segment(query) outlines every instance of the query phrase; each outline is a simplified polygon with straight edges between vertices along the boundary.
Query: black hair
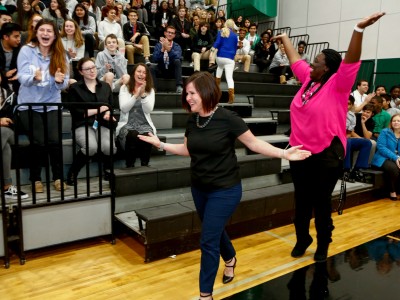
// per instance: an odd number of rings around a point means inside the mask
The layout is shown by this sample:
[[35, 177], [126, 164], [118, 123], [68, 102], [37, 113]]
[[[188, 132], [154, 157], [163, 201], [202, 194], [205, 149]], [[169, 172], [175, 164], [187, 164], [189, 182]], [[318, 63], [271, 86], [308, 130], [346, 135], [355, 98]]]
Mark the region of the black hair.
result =
[[353, 106], [355, 102], [355, 100], [354, 96], [350, 94], [348, 99]]
[[20, 32], [22, 31], [22, 29], [20, 25], [16, 23], [7, 23], [3, 24], [1, 29], [0, 32], [0, 37], [2, 40], [4, 35], [10, 36], [12, 33], [13, 32], [17, 31]]
[[304, 40], [300, 40], [297, 45], [298, 46], [303, 45], [305, 48], [307, 45], [307, 44]]

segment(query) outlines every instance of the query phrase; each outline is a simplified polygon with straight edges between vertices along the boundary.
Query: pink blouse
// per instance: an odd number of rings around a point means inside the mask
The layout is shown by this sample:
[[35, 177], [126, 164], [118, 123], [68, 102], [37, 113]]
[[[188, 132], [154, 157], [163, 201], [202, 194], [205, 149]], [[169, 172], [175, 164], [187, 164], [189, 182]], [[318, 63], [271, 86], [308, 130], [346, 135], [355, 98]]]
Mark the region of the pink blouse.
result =
[[308, 150], [315, 154], [319, 153], [329, 146], [333, 138], [337, 135], [346, 150], [346, 119], [348, 98], [357, 75], [361, 62], [352, 63], [350, 64], [342, 62], [337, 72], [330, 77], [330, 78], [316, 94], [312, 95], [303, 106], [302, 94], [305, 93], [305, 88], [311, 79], [310, 76], [311, 68], [304, 60], [299, 60], [291, 66], [293, 72], [303, 85], [294, 98], [290, 106], [291, 126], [290, 145], [303, 145], [303, 150]]

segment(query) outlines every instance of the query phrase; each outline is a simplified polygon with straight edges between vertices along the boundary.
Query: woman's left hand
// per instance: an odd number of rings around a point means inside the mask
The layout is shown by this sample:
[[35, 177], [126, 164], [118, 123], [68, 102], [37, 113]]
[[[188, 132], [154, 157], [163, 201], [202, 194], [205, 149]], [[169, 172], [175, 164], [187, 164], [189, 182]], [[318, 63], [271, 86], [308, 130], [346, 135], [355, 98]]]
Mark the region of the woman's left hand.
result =
[[4, 117], [5, 118], [0, 118], [0, 126], [5, 127], [9, 127], [12, 123], [13, 125], [13, 121], [10, 118]]
[[310, 151], [306, 150], [299, 149], [303, 147], [303, 145], [297, 145], [299, 146], [294, 146], [286, 150], [284, 150], [284, 155], [283, 155], [285, 159], [293, 161], [303, 160], [311, 156], [312, 155]]
[[59, 83], [60, 83], [64, 82], [65, 74], [61, 72], [61, 70], [59, 67], [55, 73], [55, 81]]

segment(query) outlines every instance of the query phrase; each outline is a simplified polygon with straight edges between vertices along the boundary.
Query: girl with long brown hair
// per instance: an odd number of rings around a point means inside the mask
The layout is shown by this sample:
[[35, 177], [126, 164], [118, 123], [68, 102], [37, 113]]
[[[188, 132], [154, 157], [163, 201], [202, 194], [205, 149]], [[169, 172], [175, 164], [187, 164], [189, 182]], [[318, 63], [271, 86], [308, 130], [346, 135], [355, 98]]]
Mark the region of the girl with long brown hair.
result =
[[[41, 167], [48, 158], [43, 153], [48, 153], [50, 160], [54, 183], [54, 188], [58, 191], [66, 188], [65, 183], [61, 182], [62, 172], [61, 144], [59, 142], [61, 130], [58, 125], [59, 124], [57, 107], [40, 105], [47, 103], [61, 103], [61, 91], [67, 87], [69, 78], [68, 62], [62, 42], [57, 28], [54, 22], [50, 20], [43, 19], [36, 25], [34, 34], [30, 43], [22, 47], [19, 53], [17, 64], [18, 68], [18, 79], [21, 85], [19, 91], [18, 100], [18, 104], [31, 103], [38, 103], [30, 111], [28, 106], [22, 106], [18, 107], [21, 124], [23, 129], [29, 133], [32, 129], [32, 139], [30, 142], [32, 146], [32, 157], [30, 169], [30, 179], [34, 185], [37, 193], [43, 193], [43, 186], [41, 180]], [[44, 133], [47, 129], [47, 144], [45, 146]]]

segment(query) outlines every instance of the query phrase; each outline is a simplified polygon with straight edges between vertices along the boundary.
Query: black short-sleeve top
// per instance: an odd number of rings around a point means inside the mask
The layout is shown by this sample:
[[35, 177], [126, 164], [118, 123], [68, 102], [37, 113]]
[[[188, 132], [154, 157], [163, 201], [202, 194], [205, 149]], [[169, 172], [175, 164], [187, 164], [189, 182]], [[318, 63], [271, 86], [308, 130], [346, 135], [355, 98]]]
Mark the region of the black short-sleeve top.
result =
[[[240, 182], [239, 167], [235, 151], [235, 140], [249, 129], [243, 120], [234, 112], [219, 107], [215, 112], [210, 122], [203, 128], [198, 128], [196, 122], [197, 114], [193, 114], [189, 117], [185, 134], [187, 141], [187, 146], [191, 159], [191, 180], [193, 186], [205, 190], [212, 190], [231, 187]], [[207, 121], [208, 117], [199, 117], [199, 124], [202, 125]]]

